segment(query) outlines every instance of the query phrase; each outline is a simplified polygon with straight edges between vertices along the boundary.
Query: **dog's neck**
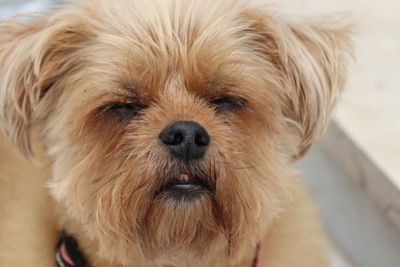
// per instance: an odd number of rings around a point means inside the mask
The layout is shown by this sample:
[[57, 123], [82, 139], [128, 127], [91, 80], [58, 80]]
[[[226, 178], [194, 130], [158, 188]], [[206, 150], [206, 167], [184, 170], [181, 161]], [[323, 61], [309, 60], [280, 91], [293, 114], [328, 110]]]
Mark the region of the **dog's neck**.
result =
[[[59, 267], [89, 267], [89, 265], [79, 249], [79, 245], [76, 240], [72, 237], [67, 235], [66, 233], [62, 233], [59, 242], [57, 246], [56, 255], [56, 261]], [[262, 263], [263, 253], [263, 245], [261, 241], [257, 246], [255, 253], [255, 255], [250, 267], [260, 267]]]
[[[232, 263], [227, 255], [223, 253], [211, 250], [212, 255], [206, 255], [201, 259], [188, 258], [189, 253], [183, 252], [179, 255], [174, 255], [175, 261], [180, 263], [175, 265], [171, 264], [164, 264], [156, 265], [161, 267], [165, 266], [178, 267], [188, 266], [193, 267], [259, 267], [260, 258], [259, 257], [259, 246], [255, 247], [249, 247], [251, 246], [241, 249], [241, 258], [237, 264], [232, 264]], [[83, 230], [82, 226], [72, 219], [66, 219], [61, 223], [65, 226], [64, 228], [76, 241], [80, 253], [90, 267], [123, 267], [123, 265], [104, 259], [98, 255], [99, 245], [98, 241], [90, 239]], [[149, 263], [148, 259], [141, 259], [138, 257], [136, 262], [132, 263], [129, 267], [155, 267], [154, 263]], [[165, 257], [159, 262], [171, 262], [173, 261]], [[218, 244], [218, 247], [223, 248], [223, 244]], [[207, 264], [205, 261], [207, 258]], [[228, 250], [227, 246], [225, 249]]]

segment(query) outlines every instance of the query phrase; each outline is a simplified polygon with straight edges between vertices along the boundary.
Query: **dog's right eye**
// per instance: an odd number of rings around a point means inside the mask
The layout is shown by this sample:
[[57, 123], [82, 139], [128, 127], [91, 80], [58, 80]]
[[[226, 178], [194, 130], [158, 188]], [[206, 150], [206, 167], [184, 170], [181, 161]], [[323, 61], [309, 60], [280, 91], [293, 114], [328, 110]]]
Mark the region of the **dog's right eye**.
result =
[[242, 107], [245, 106], [246, 102], [245, 100], [239, 97], [227, 96], [223, 96], [225, 97], [221, 97], [213, 99], [209, 102], [209, 104], [215, 107], [218, 112], [231, 111]]
[[101, 107], [101, 112], [108, 115], [116, 118], [119, 120], [124, 121], [122, 120], [130, 119], [138, 115], [140, 111], [141, 110], [147, 107], [147, 105], [135, 103], [134, 103], [115, 102], [117, 103], [110, 103], [105, 105]]

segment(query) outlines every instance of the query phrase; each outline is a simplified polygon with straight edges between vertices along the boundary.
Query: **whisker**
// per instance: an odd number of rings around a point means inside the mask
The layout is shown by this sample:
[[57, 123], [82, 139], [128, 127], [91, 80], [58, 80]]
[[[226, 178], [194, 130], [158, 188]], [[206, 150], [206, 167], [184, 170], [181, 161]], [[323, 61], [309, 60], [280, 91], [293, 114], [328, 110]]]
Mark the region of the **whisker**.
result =
[[111, 183], [114, 180], [122, 173], [126, 171], [126, 169], [122, 170], [113, 175], [113, 176], [100, 186], [90, 194], [88, 198], [84, 200], [83, 205], [89, 200], [97, 193], [103, 188], [107, 185]]
[[228, 165], [232, 165], [232, 163], [228, 162], [219, 161], [215, 161], [221, 164]]
[[260, 166], [260, 164], [253, 166], [248, 166], [236, 168], [232, 168], [235, 170], [241, 170], [248, 169], [252, 169], [256, 168]]

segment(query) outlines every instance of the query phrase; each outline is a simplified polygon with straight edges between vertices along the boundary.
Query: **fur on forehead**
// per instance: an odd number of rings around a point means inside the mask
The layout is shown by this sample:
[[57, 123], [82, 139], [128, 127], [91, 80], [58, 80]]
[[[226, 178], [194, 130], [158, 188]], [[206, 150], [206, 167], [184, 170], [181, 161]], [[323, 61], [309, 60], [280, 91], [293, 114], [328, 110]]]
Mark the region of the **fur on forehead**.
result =
[[[93, 45], [84, 49], [80, 53], [90, 60], [90, 69], [94, 75], [104, 75], [122, 84], [116, 85], [157, 92], [164, 89], [174, 79], [178, 76], [185, 84], [187, 90], [195, 91], [199, 94], [213, 94], [216, 89], [234, 89], [245, 87], [243, 91], [250, 97], [257, 93], [259, 98], [261, 93], [258, 87], [277, 82], [277, 74], [272, 62], [264, 51], [265, 43], [260, 41], [267, 38], [261, 32], [257, 32], [255, 28], [257, 22], [248, 16], [252, 10], [238, 1], [147, 1], [143, 3], [136, 1], [128, 1], [122, 10], [104, 0], [102, 4], [110, 7], [95, 9], [100, 13], [93, 15], [98, 19], [95, 24], [94, 31], [96, 35]], [[92, 12], [92, 7], [86, 7]]]

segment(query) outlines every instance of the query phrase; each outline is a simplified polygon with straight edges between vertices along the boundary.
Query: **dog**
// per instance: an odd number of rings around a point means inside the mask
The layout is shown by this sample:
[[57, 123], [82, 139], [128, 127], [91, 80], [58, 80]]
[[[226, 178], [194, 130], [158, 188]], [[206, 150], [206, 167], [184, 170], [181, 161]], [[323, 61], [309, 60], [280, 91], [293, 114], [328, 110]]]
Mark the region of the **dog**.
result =
[[272, 5], [257, 6], [242, 0], [86, 0], [59, 7], [48, 14], [20, 16], [2, 21], [0, 28], [0, 126], [2, 130], [0, 146], [0, 266], [47, 266], [140, 267], [152, 266], [231, 267], [319, 267], [328, 266], [327, 239], [313, 203], [301, 182], [294, 163], [303, 156], [324, 133], [332, 111], [346, 81], [346, 69], [352, 54], [351, 27], [340, 19], [298, 19], [280, 14]]

